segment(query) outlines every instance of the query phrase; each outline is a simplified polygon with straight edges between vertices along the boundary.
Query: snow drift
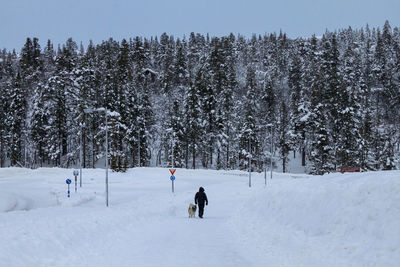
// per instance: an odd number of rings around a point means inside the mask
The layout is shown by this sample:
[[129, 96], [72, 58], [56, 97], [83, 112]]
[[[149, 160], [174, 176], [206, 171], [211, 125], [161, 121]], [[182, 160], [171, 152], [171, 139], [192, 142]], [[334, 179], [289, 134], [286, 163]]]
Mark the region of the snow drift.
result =
[[[171, 183], [168, 170], [159, 168], [143, 168], [131, 169], [126, 173], [110, 173], [110, 207], [105, 208], [104, 189], [104, 169], [83, 170], [83, 187], [74, 192], [74, 184], [71, 184], [71, 198], [67, 199], [65, 179], [72, 178], [72, 170], [55, 168], [32, 170], [16, 168], [0, 169], [0, 266], [222, 266], [397, 266], [400, 261], [400, 188], [399, 171], [346, 174], [333, 174], [315, 177], [304, 175], [280, 174], [274, 173], [274, 179], [268, 179], [265, 188], [263, 174], [252, 173], [252, 188], [248, 187], [247, 173], [237, 171], [215, 171], [178, 169], [176, 173], [175, 194], [171, 194]], [[199, 186], [204, 186], [210, 202], [206, 208], [204, 219], [188, 219], [187, 208]]]

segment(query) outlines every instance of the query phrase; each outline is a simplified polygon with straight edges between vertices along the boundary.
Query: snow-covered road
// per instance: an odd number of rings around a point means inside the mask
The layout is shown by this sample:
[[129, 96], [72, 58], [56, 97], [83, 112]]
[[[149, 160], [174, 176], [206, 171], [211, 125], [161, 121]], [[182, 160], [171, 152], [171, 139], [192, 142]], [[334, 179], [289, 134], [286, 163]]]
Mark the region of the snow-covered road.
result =
[[[360, 174], [336, 174], [320, 177], [310, 177], [305, 175], [275, 174], [276, 179], [269, 180], [265, 188], [263, 175], [253, 173], [252, 188], [249, 188], [246, 173], [237, 171], [215, 171], [178, 169], [176, 173], [175, 194], [171, 194], [171, 185], [168, 169], [146, 168], [131, 169], [126, 174], [110, 173], [109, 196], [110, 207], [106, 208], [104, 194], [104, 170], [83, 170], [83, 186], [75, 193], [73, 183], [71, 187], [71, 198], [67, 199], [65, 179], [72, 178], [72, 169], [43, 168], [36, 170], [9, 168], [0, 170], [0, 266], [334, 266], [397, 266], [400, 261], [400, 184], [398, 171]], [[200, 185], [206, 189], [209, 200], [204, 219], [188, 219], [187, 209]]]

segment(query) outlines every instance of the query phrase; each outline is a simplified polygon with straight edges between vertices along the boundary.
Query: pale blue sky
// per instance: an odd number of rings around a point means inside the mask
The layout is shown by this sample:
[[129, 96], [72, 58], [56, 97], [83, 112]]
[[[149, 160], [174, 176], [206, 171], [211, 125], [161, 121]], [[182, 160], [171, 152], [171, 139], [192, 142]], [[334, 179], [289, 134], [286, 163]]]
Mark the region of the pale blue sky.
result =
[[282, 31], [287, 33], [289, 37], [322, 35], [326, 29], [333, 30], [350, 26], [354, 28], [364, 27], [367, 23], [372, 27], [382, 27], [385, 20], [389, 20], [392, 27], [400, 26], [400, 0], [280, 0], [276, 1], [258, 0], [245, 0], [241, 1], [233, 0], [145, 0], [141, 1], [130, 0], [0, 0], [0, 49], [5, 48], [9, 50], [15, 48], [19, 51], [22, 47], [27, 37], [38, 37], [42, 46], [50, 39], [56, 46], [71, 37], [77, 42], [83, 41], [85, 46], [91, 38], [96, 44], [111, 37], [119, 41], [123, 38], [128, 38], [139, 35], [148, 37], [157, 35], [166, 32], [177, 37], [188, 36], [190, 32], [209, 33], [213, 36], [227, 35], [231, 32], [235, 34], [240, 33], [249, 37], [253, 33], [259, 34]]

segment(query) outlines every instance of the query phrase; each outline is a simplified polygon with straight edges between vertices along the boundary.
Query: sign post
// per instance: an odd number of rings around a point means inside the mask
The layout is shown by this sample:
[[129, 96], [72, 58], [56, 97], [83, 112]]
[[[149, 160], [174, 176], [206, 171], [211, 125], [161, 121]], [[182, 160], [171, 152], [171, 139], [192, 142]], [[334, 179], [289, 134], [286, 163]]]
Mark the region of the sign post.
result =
[[68, 186], [68, 190], [67, 193], [69, 199], [70, 197], [70, 188], [71, 180], [69, 179], [67, 179], [66, 182]]
[[77, 191], [77, 176], [79, 175], [79, 171], [78, 170], [74, 170], [73, 173], [73, 174], [75, 177], [75, 194]]
[[174, 174], [176, 170], [177, 169], [169, 169], [169, 170], [171, 174], [170, 180], [172, 181], [172, 193], [174, 193], [174, 184], [175, 178]]

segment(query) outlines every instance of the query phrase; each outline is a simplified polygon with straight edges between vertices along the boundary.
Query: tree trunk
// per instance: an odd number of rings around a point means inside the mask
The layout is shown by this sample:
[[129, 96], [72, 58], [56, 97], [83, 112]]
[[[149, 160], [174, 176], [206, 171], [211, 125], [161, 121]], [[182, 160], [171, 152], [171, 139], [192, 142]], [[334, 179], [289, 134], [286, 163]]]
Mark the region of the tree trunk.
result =
[[283, 173], [286, 173], [286, 158], [283, 158], [282, 161], [282, 169]]
[[195, 167], [196, 161], [196, 150], [195, 143], [193, 143], [192, 154], [193, 159], [192, 166], [193, 169], [196, 169], [196, 165]]
[[188, 163], [189, 151], [189, 147], [188, 142], [186, 142], [186, 146], [185, 161], [185, 167], [188, 168]]

